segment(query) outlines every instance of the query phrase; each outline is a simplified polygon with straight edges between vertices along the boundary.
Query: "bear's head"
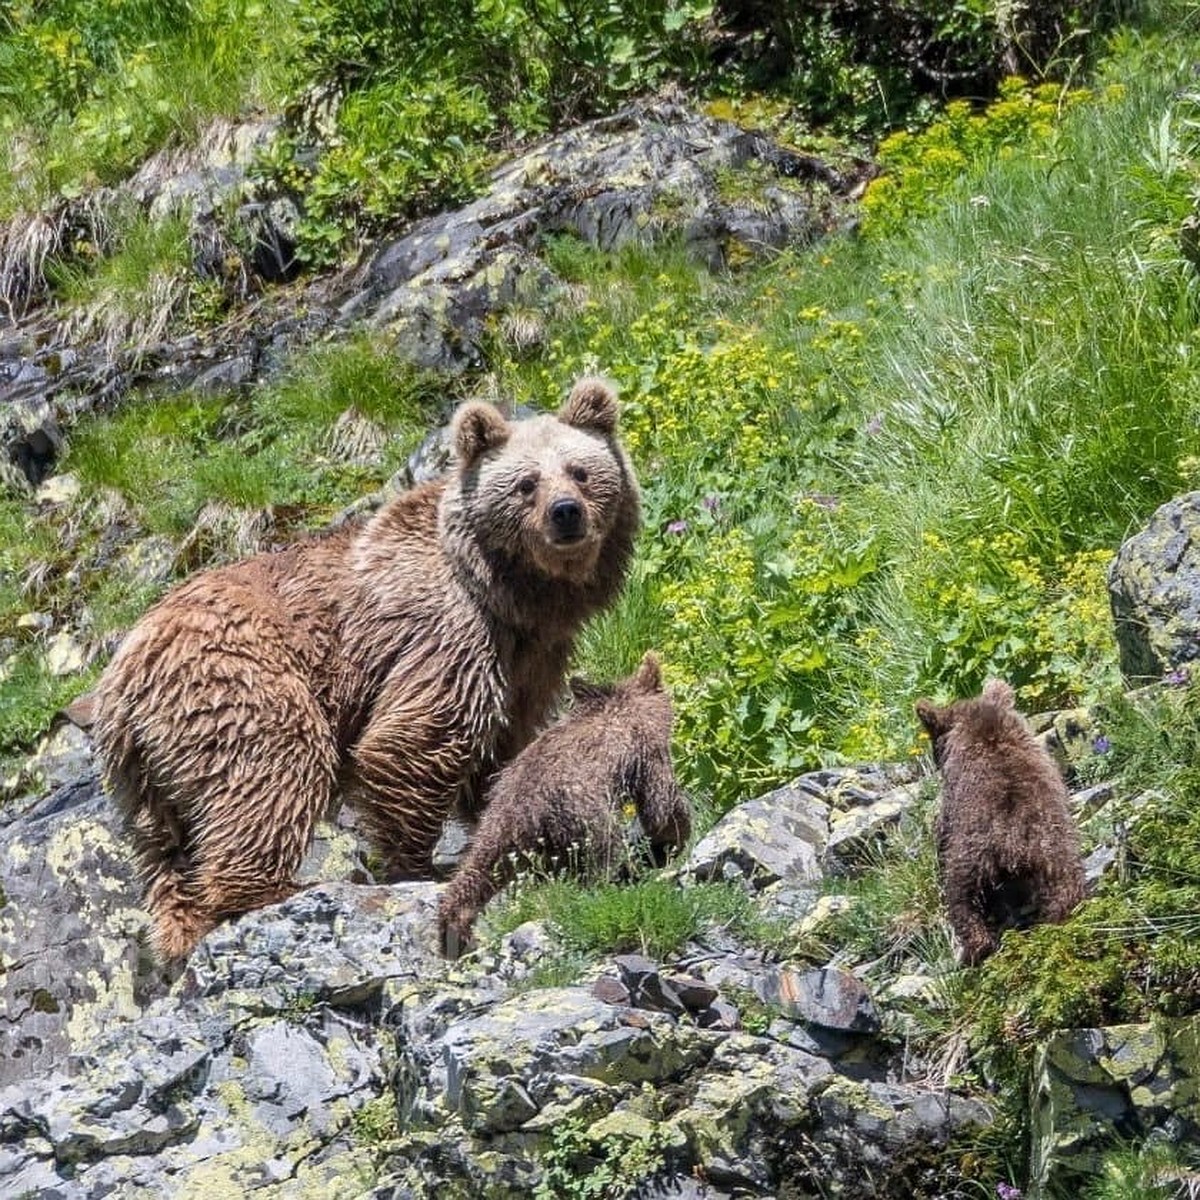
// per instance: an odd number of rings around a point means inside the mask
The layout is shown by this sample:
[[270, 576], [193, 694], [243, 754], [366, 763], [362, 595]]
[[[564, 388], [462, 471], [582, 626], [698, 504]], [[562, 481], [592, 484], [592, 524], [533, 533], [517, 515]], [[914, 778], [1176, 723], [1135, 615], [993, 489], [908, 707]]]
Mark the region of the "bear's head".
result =
[[926, 699], [917, 700], [915, 707], [916, 714], [930, 737], [935, 765], [942, 767], [948, 751], [950, 734], [965, 721], [969, 721], [976, 736], [987, 736], [990, 730], [997, 731], [1005, 724], [1006, 716], [1015, 711], [1015, 695], [1010, 685], [1003, 680], [989, 679], [978, 698], [960, 700], [945, 706], [939, 706]]
[[519, 567], [553, 579], [585, 584], [592, 579], [607, 541], [615, 531], [630, 542], [637, 515], [637, 486], [631, 468], [615, 437], [618, 409], [615, 393], [606, 382], [590, 377], [579, 379], [559, 413], [509, 422], [494, 406], [483, 402], [467, 402], [455, 415], [452, 431], [457, 461], [461, 523], [485, 554], [499, 554]]

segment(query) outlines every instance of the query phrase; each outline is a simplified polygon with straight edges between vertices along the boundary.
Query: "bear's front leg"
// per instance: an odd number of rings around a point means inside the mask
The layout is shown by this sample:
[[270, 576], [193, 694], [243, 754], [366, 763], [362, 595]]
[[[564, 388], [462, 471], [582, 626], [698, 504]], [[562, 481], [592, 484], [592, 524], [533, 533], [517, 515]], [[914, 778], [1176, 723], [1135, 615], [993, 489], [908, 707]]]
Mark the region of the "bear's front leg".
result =
[[472, 768], [471, 743], [444, 713], [414, 710], [415, 706], [381, 702], [350, 755], [350, 776], [344, 788], [346, 802], [357, 811], [367, 835], [383, 857], [387, 880], [432, 878], [432, 853], [456, 798]]

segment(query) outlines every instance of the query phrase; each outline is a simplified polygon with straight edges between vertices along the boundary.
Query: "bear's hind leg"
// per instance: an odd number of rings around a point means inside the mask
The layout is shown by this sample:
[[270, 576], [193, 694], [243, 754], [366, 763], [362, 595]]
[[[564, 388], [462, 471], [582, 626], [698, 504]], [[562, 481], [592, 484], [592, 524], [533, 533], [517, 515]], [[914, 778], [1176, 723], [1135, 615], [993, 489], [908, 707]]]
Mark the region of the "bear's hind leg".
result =
[[151, 796], [140, 808], [126, 804], [126, 827], [132, 843], [143, 888], [143, 903], [151, 918], [150, 943], [156, 958], [162, 962], [186, 956], [193, 946], [212, 927], [213, 922], [200, 915], [194, 890], [190, 883], [191, 861], [186, 851], [184, 834], [172, 811], [151, 791]]
[[192, 901], [191, 919], [197, 938], [223, 920], [285, 899], [301, 889], [294, 877], [310, 845], [317, 821], [332, 811], [335, 797], [337, 756], [332, 735], [313, 699], [295, 694], [280, 710], [292, 719], [255, 732], [253, 769], [229, 773], [221, 782], [220, 790], [207, 794], [193, 833], [185, 891]]

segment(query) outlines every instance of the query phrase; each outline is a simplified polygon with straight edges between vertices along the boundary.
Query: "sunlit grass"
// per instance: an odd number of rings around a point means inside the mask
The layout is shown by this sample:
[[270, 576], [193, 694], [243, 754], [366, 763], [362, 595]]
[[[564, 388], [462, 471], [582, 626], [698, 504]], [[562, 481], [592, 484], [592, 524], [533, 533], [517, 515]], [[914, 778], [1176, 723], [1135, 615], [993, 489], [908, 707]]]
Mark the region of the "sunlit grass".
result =
[[40, 207], [92, 185], [117, 182], [164, 145], [191, 142], [214, 116], [236, 118], [256, 108], [279, 106], [287, 90], [288, 55], [298, 33], [292, 5], [283, 0], [205, 0], [198, 4], [51, 4], [21, 16], [11, 29], [0, 29], [6, 101], [11, 102], [4, 128], [6, 149], [0, 156], [0, 218]]

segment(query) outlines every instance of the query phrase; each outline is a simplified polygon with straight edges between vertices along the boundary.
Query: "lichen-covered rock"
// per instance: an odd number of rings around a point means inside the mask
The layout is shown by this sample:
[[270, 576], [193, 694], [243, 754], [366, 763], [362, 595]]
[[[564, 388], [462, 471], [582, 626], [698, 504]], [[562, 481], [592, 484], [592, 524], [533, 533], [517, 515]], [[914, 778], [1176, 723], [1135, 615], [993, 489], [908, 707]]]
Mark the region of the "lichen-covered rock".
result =
[[1200, 1132], [1200, 1017], [1101, 1028], [1058, 1032], [1043, 1045], [1035, 1059], [1032, 1092], [1031, 1184], [1040, 1189], [1061, 1189], [1095, 1174], [1103, 1153], [1119, 1143], [1155, 1135], [1181, 1145], [1193, 1145]]
[[910, 812], [919, 799], [920, 786], [917, 782], [887, 789], [882, 795], [870, 796], [863, 802], [844, 809], [833, 809], [831, 813], [831, 828], [826, 850], [826, 863], [836, 874], [848, 873], [870, 861], [870, 855], [899, 825], [903, 817]]
[[956, 1187], [953, 1164], [943, 1153], [954, 1138], [984, 1130], [993, 1120], [986, 1104], [945, 1090], [873, 1080], [855, 1080], [844, 1077], [830, 1077], [818, 1091], [813, 1103], [814, 1125], [806, 1161], [813, 1178], [826, 1180], [826, 1195], [850, 1197], [868, 1196], [886, 1200], [906, 1200], [915, 1195], [962, 1197], [978, 1194], [978, 1180]]
[[702, 1176], [723, 1188], [735, 1187], [750, 1189], [750, 1194], [769, 1194], [782, 1182], [789, 1153], [799, 1143], [811, 1123], [809, 1103], [815, 1087], [834, 1073], [831, 1064], [819, 1057], [766, 1039], [735, 1033], [717, 1048], [703, 1075], [697, 1080], [685, 1106], [670, 1118], [670, 1125], [684, 1132], [693, 1160], [703, 1166]]
[[681, 868], [681, 874], [701, 880], [741, 878], [758, 890], [782, 880], [790, 884], [814, 884], [822, 878], [822, 858], [828, 837], [829, 805], [821, 797], [821, 772], [737, 806], [720, 819], [693, 848]]
[[146, 921], [140, 910], [131, 859], [121, 837], [119, 819], [100, 790], [94, 774], [86, 773], [0, 827], [0, 1085], [31, 1076], [61, 1061], [71, 1046], [114, 1021], [134, 1019], [149, 994], [165, 985], [141, 955], [139, 938]]
[[434, 979], [441, 962], [432, 943], [434, 884], [387, 887], [321, 886], [213, 931], [173, 989], [132, 1018], [108, 1020], [42, 1073], [0, 1090], [0, 1195], [98, 1197], [112, 1194], [193, 1197], [257, 1194], [266, 1197], [351, 1197], [373, 1172], [373, 1158], [356, 1133], [355, 1113], [387, 1093], [394, 1037], [382, 1019], [385, 991]]
[[1122, 671], [1131, 684], [1161, 678], [1164, 674], [1200, 658], [1200, 490], [1173, 499], [1158, 509], [1144, 529], [1124, 542], [1109, 569], [1108, 584]]
[[452, 1024], [442, 1039], [445, 1073], [441, 1099], [446, 1108], [458, 1115], [467, 1131], [490, 1133], [516, 1129], [534, 1117], [548, 1103], [581, 1093], [651, 1081], [662, 1085], [699, 1063], [711, 1050], [711, 1037], [665, 1014], [625, 1009], [599, 1001], [583, 988], [548, 989], [503, 1002], [484, 1015]]

